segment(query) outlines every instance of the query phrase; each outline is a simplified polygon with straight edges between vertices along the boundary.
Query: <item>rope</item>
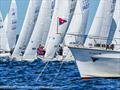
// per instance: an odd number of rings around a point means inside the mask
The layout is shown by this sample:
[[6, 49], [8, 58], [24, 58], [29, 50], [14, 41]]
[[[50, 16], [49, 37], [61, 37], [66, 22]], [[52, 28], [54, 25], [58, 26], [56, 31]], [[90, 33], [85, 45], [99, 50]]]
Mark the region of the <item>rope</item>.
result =
[[37, 78], [36, 81], [37, 82], [39, 78], [40, 78], [44, 71], [46, 69], [49, 62], [50, 61], [48, 61], [40, 73]]
[[55, 75], [55, 76], [52, 82], [51, 87], [53, 84], [53, 83], [56, 79], [59, 74], [60, 71], [64, 63], [63, 59], [62, 58], [62, 62], [59, 68], [59, 69]]
[[[60, 64], [59, 70], [58, 70], [56, 75], [55, 76], [55, 77], [52, 82], [54, 82], [54, 81], [59, 74], [60, 71], [62, 67], [64, 62], [64, 58], [68, 55], [69, 51], [68, 51], [67, 55], [63, 56], [61, 66]], [[36, 80], [36, 82], [37, 82], [39, 78], [40, 78], [44, 71], [46, 69], [49, 62], [49, 60], [44, 67], [39, 75]]]
[[61, 65], [60, 65], [59, 69], [56, 74], [52, 82], [51, 87], [53, 84], [53, 83], [59, 74], [60, 71], [64, 63], [64, 58], [68, 55], [69, 51], [68, 52], [65, 56], [63, 56]]

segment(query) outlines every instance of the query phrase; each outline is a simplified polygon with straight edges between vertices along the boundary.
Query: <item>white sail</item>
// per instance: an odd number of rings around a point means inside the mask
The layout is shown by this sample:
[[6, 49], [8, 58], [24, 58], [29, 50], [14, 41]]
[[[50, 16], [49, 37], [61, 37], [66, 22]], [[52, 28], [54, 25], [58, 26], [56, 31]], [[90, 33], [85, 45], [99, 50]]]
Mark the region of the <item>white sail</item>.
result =
[[[48, 35], [49, 29], [45, 29], [42, 37], [41, 45], [43, 45], [44, 46], [46, 42]], [[55, 1], [57, 0], [51, 0], [51, 11], [50, 9], [51, 13], [51, 20], [53, 15], [55, 5]]]
[[[107, 38], [110, 30], [110, 28], [112, 21], [113, 14], [115, 5], [115, 0], [100, 0], [100, 1], [96, 14], [94, 19], [92, 25], [88, 34], [88, 38], [86, 40], [84, 45], [87, 47], [93, 47], [95, 43], [96, 44], [106, 44], [107, 42]], [[98, 39], [99, 38], [95, 39], [89, 37], [102, 37]], [[105, 39], [106, 39], [106, 40], [102, 40]]]
[[[7, 14], [4, 20], [4, 28], [5, 32], [7, 32], [8, 28], [8, 14]], [[6, 34], [7, 34], [8, 33], [6, 33]]]
[[[120, 0], [116, 0], [115, 13], [114, 11], [113, 22], [112, 26], [113, 25], [111, 28], [111, 29], [113, 33], [109, 33], [111, 34], [108, 36], [113, 36], [112, 44], [115, 44], [115, 50], [120, 50]], [[111, 39], [110, 37], [109, 39]]]
[[[53, 16], [50, 28], [47, 40], [45, 46], [46, 51], [45, 58], [54, 58], [55, 53], [57, 49], [58, 48], [60, 43], [62, 43], [67, 30], [73, 14], [74, 12], [75, 7], [76, 3], [76, 0], [56, 0], [55, 6], [55, 10]], [[62, 25], [59, 25], [60, 24]]]
[[85, 33], [85, 31], [87, 23], [89, 12], [89, 0], [78, 0], [76, 6], [75, 11], [73, 16], [69, 27], [65, 38], [65, 44], [68, 45], [74, 44], [75, 45], [83, 44], [83, 40], [84, 38], [80, 35], [84, 35]]
[[4, 25], [6, 24], [3, 24], [3, 19], [1, 11], [0, 12], [0, 49], [6, 51], [10, 51], [8, 43], [8, 41], [5, 30]]
[[25, 19], [23, 25], [22, 29], [19, 36], [15, 49], [12, 56], [15, 57], [19, 56], [22, 50], [25, 49], [28, 43], [34, 28], [34, 26], [36, 22], [39, 11], [40, 6], [41, 4], [41, 0], [30, 0], [28, 8]]
[[17, 18], [17, 9], [16, 0], [12, 0], [9, 12], [6, 17], [8, 20], [6, 31], [9, 45], [10, 49], [15, 48], [16, 40], [16, 32]]
[[25, 52], [24, 57], [23, 55], [24, 60], [29, 58], [31, 60], [36, 58], [37, 50], [37, 46], [38, 48], [40, 43], [41, 44], [42, 43], [42, 39], [47, 37], [47, 34], [50, 27], [52, 13], [51, 13], [53, 9], [54, 8], [51, 8], [54, 1], [52, 0], [43, 0], [41, 5], [37, 21], [33, 32], [30, 40]]

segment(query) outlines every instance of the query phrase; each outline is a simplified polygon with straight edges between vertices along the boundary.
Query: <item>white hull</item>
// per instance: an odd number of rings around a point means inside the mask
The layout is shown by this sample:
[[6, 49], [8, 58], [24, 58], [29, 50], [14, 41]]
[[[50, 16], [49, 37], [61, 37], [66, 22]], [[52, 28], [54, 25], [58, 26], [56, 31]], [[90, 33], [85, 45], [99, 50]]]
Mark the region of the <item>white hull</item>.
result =
[[[71, 52], [68, 47], [64, 47], [63, 50], [63, 56], [61, 56], [57, 55], [56, 58], [51, 58], [53, 59], [46, 58], [48, 59], [41, 57], [37, 57], [37, 52], [36, 55], [27, 55], [26, 57], [20, 56], [19, 55], [15, 57], [11, 57], [11, 59], [14, 59], [18, 61], [22, 61], [23, 60], [31, 62], [38, 58], [43, 60], [46, 61], [65, 61], [69, 62], [70, 61], [74, 61], [75, 60]], [[64, 58], [63, 59], [63, 57], [64, 57]]]
[[107, 50], [93, 49], [81, 48], [69, 47], [72, 52], [74, 57], [76, 60], [77, 65], [80, 73], [80, 75], [82, 78], [89, 77], [106, 77], [110, 78], [108, 77], [115, 78], [120, 77], [120, 52], [118, 51]]
[[63, 58], [63, 56], [59, 56], [59, 55], [55, 58], [50, 59], [52, 58], [46, 58], [39, 56], [34, 57], [34, 58], [31, 56], [29, 56], [25, 58], [23, 56], [19, 56], [13, 57], [10, 56], [10, 58], [15, 60], [18, 61], [27, 61], [32, 62], [37, 59], [40, 59], [44, 62], [59, 61], [62, 61], [67, 62], [74, 61], [73, 57], [71, 60], [71, 57], [67, 56], [68, 57]]
[[74, 61], [74, 60], [67, 57], [57, 55], [57, 57], [55, 58], [46, 58], [38, 56], [37, 58], [42, 60], [44, 62], [52, 62], [56, 61], [63, 62], [61, 61], [65, 62], [69, 62]]
[[5, 57], [9, 57], [10, 55], [10, 53], [1, 53], [0, 56], [0, 58]]
[[17, 55], [19, 56], [14, 57], [12, 56], [8, 57], [13, 60], [20, 61], [27, 61], [32, 62], [36, 59], [32, 59], [28, 57], [29, 58], [24, 59], [23, 56]]

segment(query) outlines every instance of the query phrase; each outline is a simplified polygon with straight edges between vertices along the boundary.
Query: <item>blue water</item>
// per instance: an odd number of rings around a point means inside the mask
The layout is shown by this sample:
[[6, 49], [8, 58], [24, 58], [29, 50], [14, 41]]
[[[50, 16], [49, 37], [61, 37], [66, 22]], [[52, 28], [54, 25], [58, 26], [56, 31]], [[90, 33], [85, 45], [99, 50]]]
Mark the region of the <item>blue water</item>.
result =
[[[120, 90], [120, 80], [114, 79], [109, 79], [99, 78], [101, 79], [96, 78], [88, 80], [81, 80], [79, 74], [77, 67], [75, 63], [76, 62], [63, 62], [65, 63], [59, 62], [50, 62], [46, 65], [46, 63], [43, 63], [39, 61], [30, 62], [22, 61], [12, 61], [5, 59], [0, 59], [0, 88], [7, 88], [21, 90], [58, 90]], [[44, 67], [46, 66], [46, 68]], [[40, 74], [41, 72], [41, 76]]]

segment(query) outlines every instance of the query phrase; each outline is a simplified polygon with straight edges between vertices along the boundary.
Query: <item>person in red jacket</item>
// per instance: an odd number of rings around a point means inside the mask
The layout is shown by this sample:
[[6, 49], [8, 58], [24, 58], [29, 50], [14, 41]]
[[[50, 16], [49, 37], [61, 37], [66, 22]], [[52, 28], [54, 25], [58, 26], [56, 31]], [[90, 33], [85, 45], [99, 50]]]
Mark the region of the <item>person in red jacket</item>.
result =
[[37, 55], [45, 55], [45, 51], [43, 46], [39, 45], [39, 47], [37, 49]]

